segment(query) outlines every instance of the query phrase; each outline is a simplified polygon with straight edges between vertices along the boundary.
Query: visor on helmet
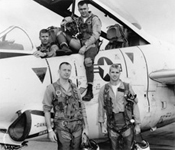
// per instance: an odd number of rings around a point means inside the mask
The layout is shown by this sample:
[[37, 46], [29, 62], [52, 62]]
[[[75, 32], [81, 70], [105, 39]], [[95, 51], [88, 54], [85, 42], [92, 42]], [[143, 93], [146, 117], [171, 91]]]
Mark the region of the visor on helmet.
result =
[[148, 142], [144, 140], [141, 142], [136, 142], [135, 145], [136, 150], [150, 150], [150, 147]]

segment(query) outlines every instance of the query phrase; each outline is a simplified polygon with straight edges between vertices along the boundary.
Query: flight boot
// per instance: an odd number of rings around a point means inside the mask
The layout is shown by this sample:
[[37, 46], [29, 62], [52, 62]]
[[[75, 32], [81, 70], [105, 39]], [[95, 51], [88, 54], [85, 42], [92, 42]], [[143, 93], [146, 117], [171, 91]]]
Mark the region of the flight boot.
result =
[[69, 55], [73, 53], [69, 48], [68, 46], [64, 44], [64, 45], [61, 46], [61, 50], [60, 48], [57, 52], [56, 50], [56, 55], [58, 56]]
[[62, 51], [66, 54], [64, 55], [69, 55], [73, 53], [71, 50], [72, 49], [68, 49], [70, 48], [66, 45], [64, 45], [61, 47], [61, 51]]
[[82, 99], [84, 101], [89, 101], [93, 98], [92, 85], [90, 84], [88, 84], [87, 91], [85, 95]]

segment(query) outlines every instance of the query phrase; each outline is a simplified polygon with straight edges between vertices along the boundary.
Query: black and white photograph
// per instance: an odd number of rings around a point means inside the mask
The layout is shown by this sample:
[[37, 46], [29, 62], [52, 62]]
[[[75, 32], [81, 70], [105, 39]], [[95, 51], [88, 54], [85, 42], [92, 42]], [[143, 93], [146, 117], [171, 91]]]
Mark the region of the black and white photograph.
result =
[[156, 0], [152, 1], [142, 0], [35, 0], [0, 0], [0, 115], [0, 150], [95, 150], [175, 150], [175, 37], [175, 0]]

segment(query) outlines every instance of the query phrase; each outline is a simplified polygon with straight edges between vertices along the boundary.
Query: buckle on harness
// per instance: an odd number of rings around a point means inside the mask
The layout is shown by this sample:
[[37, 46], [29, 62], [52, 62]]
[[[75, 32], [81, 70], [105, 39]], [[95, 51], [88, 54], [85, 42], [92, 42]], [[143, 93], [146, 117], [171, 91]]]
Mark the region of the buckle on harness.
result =
[[71, 123], [76, 122], [77, 124], [81, 124], [83, 122], [80, 120], [67, 121], [63, 120], [62, 122], [61, 120], [61, 125], [64, 127]]
[[61, 124], [64, 128], [68, 123], [68, 121], [62, 121]]

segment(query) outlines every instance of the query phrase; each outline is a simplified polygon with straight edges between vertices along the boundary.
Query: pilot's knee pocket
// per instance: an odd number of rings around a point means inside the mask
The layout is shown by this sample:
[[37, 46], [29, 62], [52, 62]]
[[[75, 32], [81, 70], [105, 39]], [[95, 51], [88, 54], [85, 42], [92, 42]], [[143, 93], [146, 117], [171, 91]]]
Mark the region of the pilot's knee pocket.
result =
[[89, 57], [87, 58], [85, 58], [85, 62], [84, 62], [86, 67], [88, 67], [92, 66], [92, 62], [93, 63], [91, 58]]
[[131, 135], [131, 128], [128, 128], [127, 130], [122, 133], [123, 138], [124, 137], [128, 137], [127, 136]]
[[70, 42], [69, 40], [69, 45], [73, 48], [77, 50], [79, 50], [81, 48], [81, 44], [80, 41], [74, 38], [71, 38]]

